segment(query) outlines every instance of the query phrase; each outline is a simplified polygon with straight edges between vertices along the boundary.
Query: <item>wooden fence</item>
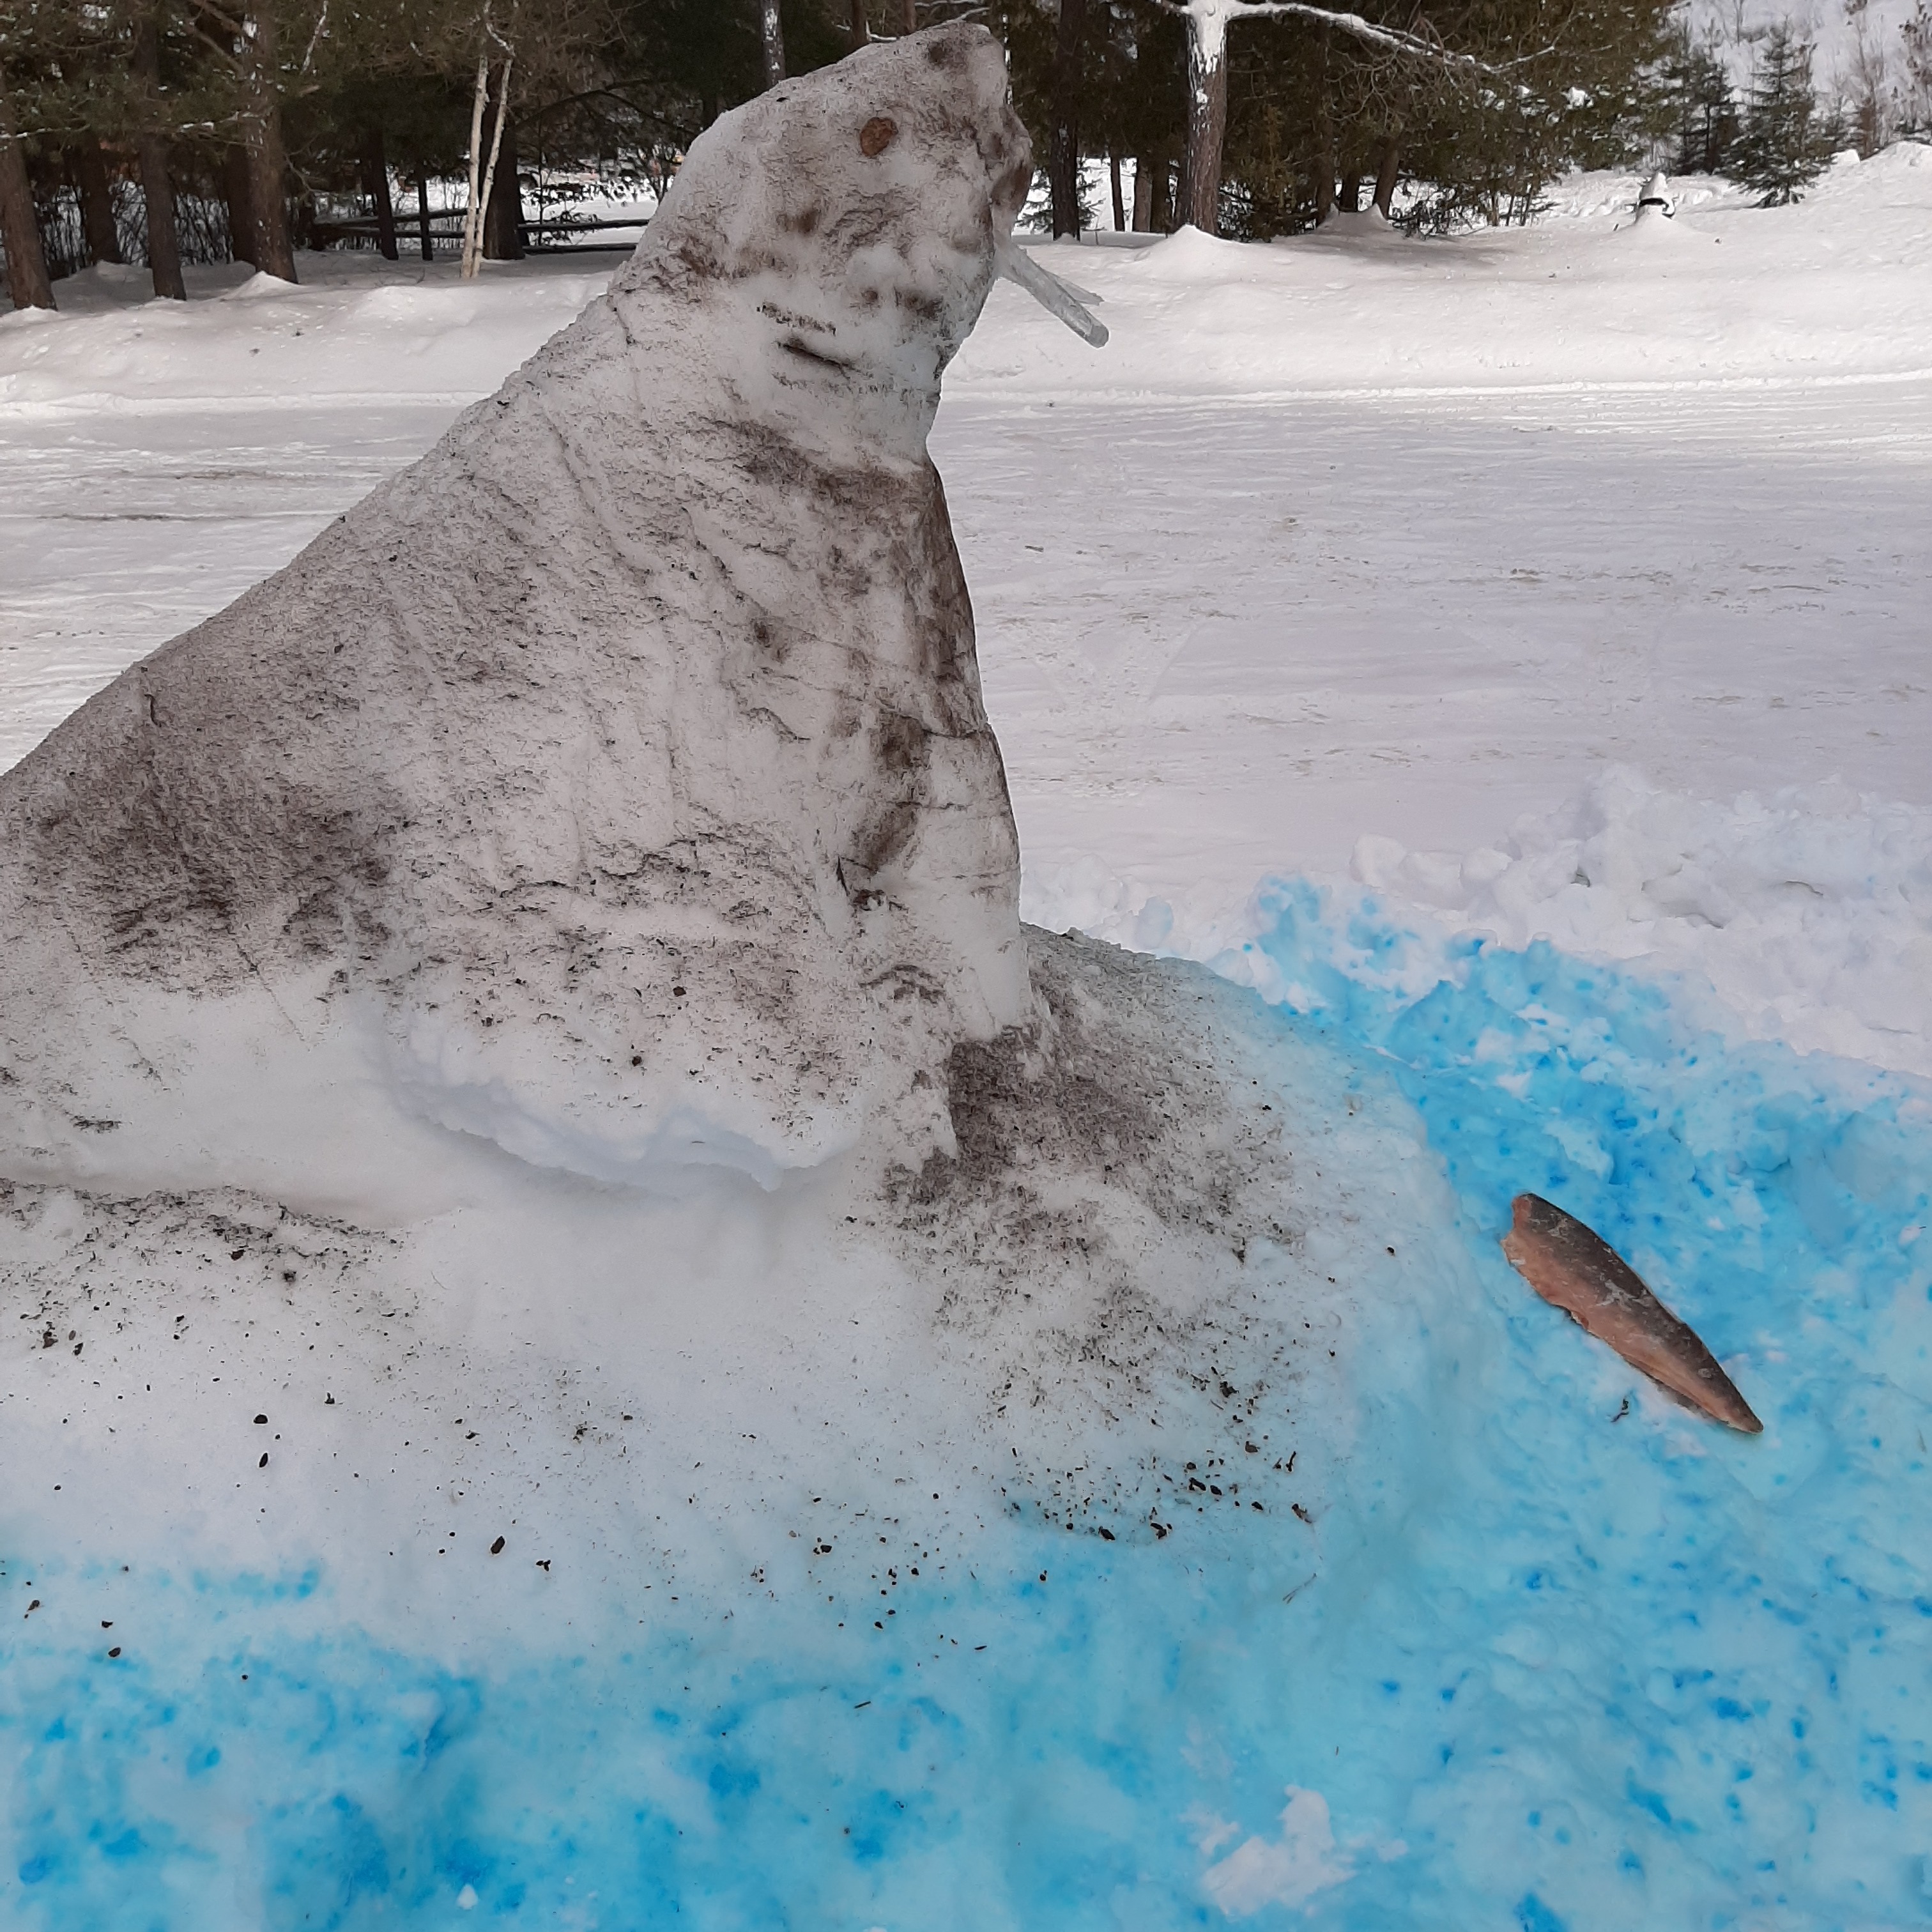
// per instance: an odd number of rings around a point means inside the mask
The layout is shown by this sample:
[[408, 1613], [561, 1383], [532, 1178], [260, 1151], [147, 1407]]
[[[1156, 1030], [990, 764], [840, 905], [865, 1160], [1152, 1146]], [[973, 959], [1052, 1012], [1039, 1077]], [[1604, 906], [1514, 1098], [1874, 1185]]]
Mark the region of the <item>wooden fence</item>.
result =
[[[630, 252], [635, 242], [578, 241], [573, 238], [588, 233], [617, 230], [642, 231], [649, 218], [592, 218], [562, 215], [523, 221], [518, 224], [525, 254]], [[437, 244], [448, 244], [451, 252], [460, 247], [466, 211], [454, 208], [398, 212], [394, 218], [394, 232], [399, 250], [414, 244], [424, 261], [434, 260]], [[380, 238], [380, 223], [374, 215], [315, 219], [309, 226], [313, 245], [321, 248], [344, 240], [374, 245]]]

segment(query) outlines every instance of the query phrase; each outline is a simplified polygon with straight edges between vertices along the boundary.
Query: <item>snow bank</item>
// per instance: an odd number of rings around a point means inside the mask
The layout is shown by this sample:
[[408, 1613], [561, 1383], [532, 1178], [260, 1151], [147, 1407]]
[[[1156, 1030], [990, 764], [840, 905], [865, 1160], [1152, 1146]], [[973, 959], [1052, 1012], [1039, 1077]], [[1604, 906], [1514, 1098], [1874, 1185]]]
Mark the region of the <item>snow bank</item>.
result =
[[[1631, 218], [1643, 178], [1623, 172], [1578, 173], [1552, 186], [1548, 212], [1531, 226], [1413, 242], [1363, 222], [1257, 249], [1189, 232], [1131, 248], [1029, 242], [1035, 260], [1104, 296], [1111, 352], [1098, 359], [1059, 335], [1012, 288], [994, 292], [991, 321], [953, 370], [952, 390], [993, 398], [1281, 394], [1363, 388], [1421, 392], [1464, 382], [1492, 388], [1655, 382], [1715, 384], [1922, 374], [1928, 365], [1917, 318], [1932, 294], [1932, 146], [1904, 141], [1863, 161], [1834, 166], [1797, 205], [1761, 210], [1731, 183], [1700, 177], [1670, 180], [1675, 218], [1671, 251], [1637, 253]], [[190, 272], [192, 302], [142, 302], [136, 272], [98, 268], [57, 285], [63, 311], [0, 316], [0, 404], [14, 412], [207, 406], [222, 398], [295, 404], [329, 395], [476, 398], [604, 288], [608, 274], [558, 258], [486, 266], [482, 284], [463, 284], [453, 268], [337, 254], [303, 256], [298, 288], [219, 268]]]
[[[1096, 861], [1028, 877], [1024, 903], [1029, 919], [1170, 956], [1211, 962], [1245, 983], [1258, 969], [1254, 946], [1280, 892], [1318, 890], [1342, 950], [1330, 965], [1417, 996], [1450, 976], [1472, 941], [1518, 951], [1545, 942], [1574, 958], [1626, 964], [1732, 1039], [1772, 1041], [1904, 1074], [1932, 1076], [1932, 812], [1828, 783], [1715, 802], [1672, 793], [1629, 768], [1613, 768], [1552, 812], [1524, 814], [1507, 837], [1465, 852], [1418, 850], [1376, 833], [1358, 839], [1350, 868], [1356, 890], [1336, 880], [1312, 886], [1271, 879], [1246, 896], [1219, 885], [1173, 898], [1148, 892]], [[1346, 938], [1362, 922], [1408, 934], [1394, 955], [1379, 943], [1362, 950]], [[1264, 974], [1258, 982], [1270, 996], [1303, 1005], [1316, 996]]]
[[489, 266], [483, 282], [462, 282], [453, 264], [388, 263], [362, 255], [305, 254], [298, 257], [299, 285], [223, 266], [187, 270], [191, 299], [185, 304], [146, 298], [145, 272], [100, 266], [58, 283], [54, 326], [39, 334], [0, 316], [0, 408], [18, 422], [140, 413], [145, 416], [193, 416], [242, 406], [268, 410], [313, 408], [323, 398], [375, 411], [394, 401], [440, 402], [452, 411], [495, 390], [506, 375], [604, 290], [609, 268], [587, 272], [550, 260]]
[[1543, 939], [1585, 958], [1631, 960], [1706, 980], [1744, 1035], [1932, 1076], [1932, 813], [1828, 785], [1782, 790], [1721, 805], [1672, 795], [1624, 769], [1608, 773], [1552, 815], [1520, 819], [1506, 844], [1464, 854], [1406, 851], [1393, 841], [1366, 836], [1355, 848], [1354, 876], [1388, 899], [1434, 910], [1462, 932], [1490, 934], [1514, 950]]
[[1149, 248], [1127, 250], [1041, 244], [1038, 259], [1102, 296], [1112, 345], [1089, 367], [1004, 292], [992, 304], [995, 325], [962, 358], [954, 388], [962, 397], [1038, 398], [1288, 395], [1348, 391], [1423, 393], [1447, 386], [1514, 391], [1651, 384], [1732, 386], [1922, 375], [1930, 368], [1921, 320], [1932, 294], [1932, 146], [1904, 142], [1861, 164], [1832, 170], [1800, 204], [1760, 210], [1715, 183], [1672, 184], [1680, 212], [1670, 223], [1633, 223], [1642, 177], [1594, 176], [1557, 186], [1556, 219], [1433, 242], [1332, 230], [1260, 249], [1184, 230]]

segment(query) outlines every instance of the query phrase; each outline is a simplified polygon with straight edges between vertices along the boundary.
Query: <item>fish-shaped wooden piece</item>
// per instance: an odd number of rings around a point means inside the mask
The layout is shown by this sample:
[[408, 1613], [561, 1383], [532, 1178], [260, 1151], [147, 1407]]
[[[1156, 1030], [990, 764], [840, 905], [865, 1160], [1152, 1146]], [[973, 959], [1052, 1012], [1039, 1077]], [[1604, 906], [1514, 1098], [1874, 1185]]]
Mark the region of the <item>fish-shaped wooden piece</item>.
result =
[[1532, 1193], [1521, 1194], [1513, 1201], [1514, 1226], [1501, 1243], [1508, 1259], [1540, 1297], [1567, 1312], [1583, 1328], [1659, 1384], [1714, 1418], [1745, 1432], [1760, 1433], [1763, 1426], [1696, 1333], [1662, 1304], [1628, 1264], [1591, 1228], [1555, 1204]]

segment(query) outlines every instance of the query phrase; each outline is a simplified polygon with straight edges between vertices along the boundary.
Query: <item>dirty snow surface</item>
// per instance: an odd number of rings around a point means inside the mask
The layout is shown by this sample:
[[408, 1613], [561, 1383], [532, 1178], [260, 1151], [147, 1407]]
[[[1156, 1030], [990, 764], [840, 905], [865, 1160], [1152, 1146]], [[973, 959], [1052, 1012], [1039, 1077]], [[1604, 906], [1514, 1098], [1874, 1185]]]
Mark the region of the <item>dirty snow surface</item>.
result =
[[[1797, 208], [1759, 212], [1718, 182], [1680, 183], [1676, 219], [1630, 224], [1634, 180], [1582, 177], [1530, 230], [1411, 243], [1360, 223], [1290, 243], [1039, 249], [1102, 303], [1112, 341], [1096, 354], [1004, 286], [951, 373], [934, 442], [976, 610], [986, 701], [1011, 778], [1033, 974], [1052, 1022], [1024, 1054], [974, 1047], [952, 1067], [958, 1158], [872, 1181], [835, 1162], [773, 1186], [722, 1169], [640, 1193], [463, 1147], [461, 1202], [416, 1221], [219, 1187], [124, 1196], [2, 1181], [0, 1922], [32, 1928], [871, 1927], [1908, 1927], [1932, 1910], [1932, 148], [1837, 166]], [[61, 314], [0, 319], [0, 762], [13, 763], [116, 672], [279, 567], [602, 292], [578, 262], [452, 274], [310, 257], [300, 289], [208, 274], [177, 308], [110, 268], [58, 285]], [[1766, 1425], [1750, 1440], [1691, 1418], [1530, 1294], [1496, 1247], [1526, 1188], [1594, 1225], [1703, 1336]]]

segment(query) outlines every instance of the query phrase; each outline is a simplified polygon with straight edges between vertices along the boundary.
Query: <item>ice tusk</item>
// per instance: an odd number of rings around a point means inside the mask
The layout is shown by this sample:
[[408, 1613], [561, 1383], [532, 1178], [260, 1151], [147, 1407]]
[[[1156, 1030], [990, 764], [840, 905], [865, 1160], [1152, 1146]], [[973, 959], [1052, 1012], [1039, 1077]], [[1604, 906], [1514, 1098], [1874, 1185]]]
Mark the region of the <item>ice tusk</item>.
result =
[[1081, 303], [1090, 306], [1100, 305], [1105, 299], [1101, 296], [1062, 277], [1054, 277], [1061, 288], [1069, 292]]
[[1109, 331], [1084, 307], [1082, 298], [1091, 302], [1099, 298], [1075, 290], [1034, 261], [1024, 248], [1008, 237], [995, 244], [996, 262], [999, 274], [1018, 285], [1090, 344], [1098, 348], [1108, 340]]

